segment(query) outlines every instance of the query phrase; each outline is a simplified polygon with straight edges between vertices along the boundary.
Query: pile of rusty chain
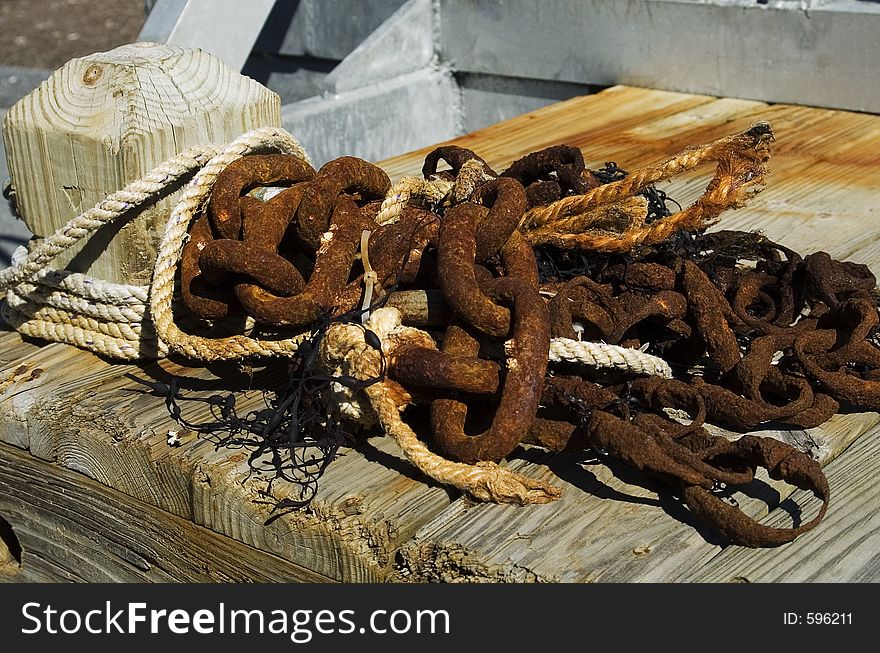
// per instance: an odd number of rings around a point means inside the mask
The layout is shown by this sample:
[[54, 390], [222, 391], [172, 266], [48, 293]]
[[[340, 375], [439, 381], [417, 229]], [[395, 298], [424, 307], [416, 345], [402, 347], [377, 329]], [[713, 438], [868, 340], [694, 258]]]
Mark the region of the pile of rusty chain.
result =
[[[396, 218], [378, 225], [375, 218], [392, 183], [380, 168], [350, 156], [331, 161], [316, 171], [301, 159], [286, 155], [248, 155], [225, 168], [192, 231], [181, 260], [182, 295], [190, 311], [211, 321], [243, 313], [267, 328], [301, 329], [341, 316], [356, 320], [360, 312], [383, 304], [395, 290], [419, 289], [442, 297], [441, 348], [408, 347], [388, 361], [386, 373], [427, 409], [435, 445], [453, 459], [468, 463], [503, 460], [524, 442], [556, 452], [594, 449], [629, 463], [670, 487], [693, 511], [741, 545], [762, 546], [785, 543], [820, 522], [827, 508], [830, 489], [817, 461], [781, 441], [749, 435], [733, 440], [708, 434], [703, 421], [744, 430], [768, 423], [806, 428], [824, 423], [843, 405], [875, 410], [880, 406], [880, 357], [875, 278], [865, 266], [835, 261], [822, 251], [805, 257], [754, 232], [703, 233], [724, 209], [743, 203], [764, 173], [770, 129], [762, 123], [743, 133], [688, 152], [688, 157], [628, 175], [612, 164], [591, 172], [577, 147], [558, 146], [527, 155], [499, 174], [474, 152], [455, 146], [441, 147], [426, 156], [424, 179], [451, 181], [451, 191], [439, 202], [414, 196]], [[757, 524], [724, 497], [731, 488], [752, 482], [757, 468], [813, 493], [823, 502], [817, 517], [794, 528], [776, 529]], [[676, 379], [589, 371], [564, 365], [547, 368], [551, 338], [595, 340], [646, 350], [672, 363]], [[652, 183], [707, 161], [719, 161], [715, 178], [695, 205], [671, 214]], [[264, 186], [284, 187], [265, 202], [253, 197], [251, 190]], [[363, 301], [365, 285], [373, 294]]]

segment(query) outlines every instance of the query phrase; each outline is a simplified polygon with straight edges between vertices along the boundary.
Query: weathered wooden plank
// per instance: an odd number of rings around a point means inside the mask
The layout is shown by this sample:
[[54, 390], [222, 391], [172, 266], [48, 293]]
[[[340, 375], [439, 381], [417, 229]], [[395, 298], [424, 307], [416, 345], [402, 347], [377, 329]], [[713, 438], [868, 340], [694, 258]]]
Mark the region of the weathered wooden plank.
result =
[[[247, 454], [239, 449], [216, 449], [212, 443], [188, 434], [179, 449], [167, 446], [167, 431], [180, 429], [169, 415], [162, 399], [146, 392], [125, 374], [131, 373], [142, 378], [168, 380], [172, 374], [181, 378], [187, 393], [252, 390], [238, 399], [242, 413], [263, 403], [260, 387], [274, 388], [287, 370], [285, 362], [276, 362], [252, 377], [233, 366], [189, 367], [168, 360], [144, 366], [112, 365], [71, 347], [53, 343], [8, 366], [22, 371], [0, 390], [0, 410], [5, 414], [0, 435], [6, 442], [29, 449], [34, 456], [80, 472], [131, 497], [251, 545], [274, 553], [339, 580], [381, 581], [391, 564], [395, 548], [452, 500], [445, 490], [427, 485], [398, 456], [388, 438], [374, 438], [356, 450], [348, 450], [330, 466], [310, 509], [292, 513], [266, 525], [274, 501], [264, 495], [269, 479], [253, 474], [247, 463]], [[294, 494], [298, 488], [279, 481], [272, 486], [276, 500]], [[207, 407], [188, 410], [188, 417], [197, 421], [208, 418]], [[33, 380], [33, 369], [42, 371]]]
[[0, 444], [0, 516], [9, 524], [21, 550], [18, 557], [0, 565], [0, 581], [29, 582], [64, 581], [109, 582], [329, 582], [327, 578], [286, 560], [223, 536], [116, 491], [74, 472], [37, 460], [16, 448]]
[[[880, 475], [880, 430], [874, 429], [856, 442], [846, 454], [828, 465], [826, 471], [832, 491], [832, 506], [825, 520], [812, 531], [785, 547], [757, 551], [733, 546], [726, 549], [704, 565], [683, 576], [680, 580], [692, 582], [879, 582], [880, 578], [880, 487], [876, 480]], [[790, 525], [797, 506], [815, 509], [816, 500], [809, 493], [799, 490], [762, 521], [771, 526]]]
[[[196, 466], [193, 491], [193, 520], [258, 548], [269, 551], [332, 577], [351, 582], [375, 582], [384, 580], [391, 568], [396, 550], [416, 532], [420, 526], [447, 507], [452, 499], [445, 489], [428, 485], [395, 451], [396, 446], [388, 438], [380, 437], [345, 451], [343, 457], [332, 464], [320, 482], [318, 494], [306, 510], [294, 511], [269, 524], [264, 523], [272, 514], [272, 507], [263, 494], [266, 482], [250, 477], [244, 459], [228, 458], [222, 462], [208, 456], [206, 464]], [[288, 494], [294, 497], [296, 488], [286, 488], [276, 483], [274, 496], [279, 499]]]
[[[505, 163], [553, 141], [581, 145], [588, 161], [614, 160], [624, 167], [638, 167], [679, 150], [739, 130], [756, 120], [770, 120], [777, 136], [767, 188], [748, 208], [724, 217], [721, 228], [760, 228], [771, 237], [805, 253], [823, 248], [840, 257], [856, 251], [869, 254], [880, 229], [865, 219], [874, 208], [871, 189], [880, 185], [880, 168], [865, 165], [880, 126], [879, 117], [724, 99], [685, 106], [670, 104], [669, 111], [631, 123], [617, 121], [618, 112], [629, 117], [632, 103], [642, 108], [657, 92], [618, 88], [551, 107], [517, 119], [515, 140], [506, 133], [495, 141], [494, 127], [484, 131], [485, 138], [467, 144], [494, 164]], [[551, 480], [560, 476], [566, 493], [558, 503], [528, 508], [470, 506], [461, 500], [423, 528], [401, 551], [401, 575], [418, 580], [473, 580], [652, 581], [674, 580], [717, 554], [724, 542], [692, 521], [688, 512], [668, 495], [657, 495], [651, 482], [620, 466], [591, 465], [585, 471], [572, 459], [544, 459], [535, 463], [516, 462], [527, 473]], [[868, 429], [880, 422], [876, 413], [839, 415], [819, 429], [779, 433], [775, 436], [804, 443], [810, 437], [820, 442], [821, 461], [829, 462]], [[747, 490], [754, 498], [736, 495], [742, 509], [758, 518], [792, 493], [793, 487], [764, 478]], [[698, 197], [706, 180], [705, 176], [670, 185], [670, 194], [686, 203]], [[395, 160], [397, 174], [409, 174], [420, 165], [421, 151], [413, 161]], [[606, 126], [595, 128], [590, 121], [604, 112]], [[529, 137], [543, 126], [554, 135], [551, 141], [546, 134]], [[880, 268], [880, 257], [862, 260]], [[559, 111], [572, 114], [560, 120]], [[586, 116], [582, 124], [572, 117]]]
[[[727, 542], [691, 516], [681, 502], [644, 475], [614, 460], [599, 461], [586, 452], [581, 459], [571, 456], [545, 456], [533, 451], [526, 457], [513, 461], [511, 465], [530, 476], [540, 478], [563, 487], [563, 497], [555, 503], [530, 507], [472, 505], [462, 498], [424, 527], [400, 550], [400, 576], [412, 580], [440, 581], [663, 582], [673, 580], [716, 555]], [[809, 429], [808, 436], [822, 444], [822, 459], [827, 462], [835, 458], [870, 427], [880, 424], [880, 416], [873, 412], [860, 415], [838, 415], [818, 429]], [[762, 470], [754, 484], [733, 495], [745, 513], [757, 519], [765, 515], [795, 490], [789, 484], [770, 480]], [[778, 432], [760, 431], [756, 434], [787, 439], [806, 439], [804, 432]], [[837, 509], [835, 499], [829, 511]]]
[[[89, 384], [105, 375], [114, 373], [112, 365], [80, 350], [60, 344], [53, 344], [25, 349], [26, 354], [8, 363], [0, 373], [0, 441], [27, 449], [32, 448], [27, 415], [35, 404], [43, 400], [48, 390], [58, 385], [79, 382]], [[48, 460], [54, 459], [55, 454], [51, 439], [54, 435], [49, 433], [50, 438], [41, 440], [32, 451]], [[75, 428], [77, 424], [68, 424], [69, 428]]]
[[18, 365], [17, 360], [40, 349], [38, 345], [25, 341], [0, 319], [0, 440], [27, 449], [27, 437], [20, 400], [16, 394], [18, 384], [32, 376], [32, 367]]

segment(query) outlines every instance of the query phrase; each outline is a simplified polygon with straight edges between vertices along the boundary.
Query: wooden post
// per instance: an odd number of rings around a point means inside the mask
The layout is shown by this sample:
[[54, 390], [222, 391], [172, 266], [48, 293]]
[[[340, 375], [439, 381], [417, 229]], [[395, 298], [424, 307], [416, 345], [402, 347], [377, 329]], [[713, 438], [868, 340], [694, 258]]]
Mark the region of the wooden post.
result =
[[[2, 128], [10, 173], [21, 217], [34, 234], [44, 238], [66, 222], [183, 149], [200, 144], [222, 145], [252, 128], [280, 125], [280, 98], [262, 85], [236, 72], [205, 51], [151, 43], [136, 43], [70, 61], [8, 111]], [[59, 257], [52, 265], [116, 283], [148, 285], [163, 227], [176, 197], [176, 193], [121, 224], [106, 225], [86, 241]]]

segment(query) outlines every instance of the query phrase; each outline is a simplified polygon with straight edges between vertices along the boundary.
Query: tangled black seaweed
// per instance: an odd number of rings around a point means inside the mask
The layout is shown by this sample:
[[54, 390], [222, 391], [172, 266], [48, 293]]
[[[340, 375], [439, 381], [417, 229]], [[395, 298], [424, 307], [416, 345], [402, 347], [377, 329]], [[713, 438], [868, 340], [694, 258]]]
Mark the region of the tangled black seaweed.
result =
[[[607, 253], [559, 248], [549, 245], [538, 245], [533, 247], [538, 267], [540, 282], [557, 281], [567, 281], [575, 277], [584, 276], [594, 277], [600, 270], [615, 263], [624, 263], [634, 260], [632, 255], [639, 256], [635, 252], [631, 254]], [[641, 194], [648, 202], [648, 211], [644, 222], [647, 224], [672, 214], [666, 202], [674, 203], [681, 211], [681, 205], [663, 191], [649, 185]], [[629, 172], [618, 167], [615, 162], [605, 162], [602, 168], [590, 171], [602, 185], [622, 180], [628, 176]], [[695, 237], [691, 232], [683, 231], [670, 238], [670, 244], [654, 245], [649, 251], [662, 252], [664, 247], [674, 249], [680, 255]]]
[[[272, 497], [272, 486], [279, 479], [299, 487], [295, 495], [274, 501], [273, 514], [267, 524], [290, 511], [308, 506], [316, 495], [319, 481], [332, 461], [337, 458], [340, 447], [354, 446], [357, 437], [335, 413], [328, 404], [328, 389], [333, 382], [358, 390], [384, 379], [385, 362], [383, 356], [380, 376], [362, 381], [348, 376], [332, 376], [316, 372], [320, 341], [332, 323], [346, 322], [360, 325], [360, 311], [331, 319], [325, 317], [313, 331], [311, 337], [301, 343], [294, 357], [287, 361], [288, 373], [286, 385], [280, 391], [263, 390], [265, 407], [239, 415], [235, 392], [199, 397], [181, 395], [180, 378], [174, 377], [167, 383], [128, 376], [163, 397], [170, 416], [182, 427], [209, 438], [217, 448], [244, 449], [249, 451], [248, 464], [251, 472], [267, 478], [266, 496]], [[207, 404], [213, 419], [206, 421], [194, 421], [183, 415], [186, 403]], [[376, 334], [365, 328], [365, 342], [381, 351], [381, 344]]]
[[[681, 205], [673, 199], [668, 197], [666, 193], [653, 186], [649, 186], [640, 194], [648, 201], [648, 211], [644, 223], [649, 224], [661, 218], [670, 216], [672, 213], [667, 206], [667, 202], [672, 202], [681, 210]], [[606, 184], [622, 180], [628, 176], [629, 172], [618, 167], [615, 162], [606, 162], [603, 167], [591, 172], [602, 184]]]

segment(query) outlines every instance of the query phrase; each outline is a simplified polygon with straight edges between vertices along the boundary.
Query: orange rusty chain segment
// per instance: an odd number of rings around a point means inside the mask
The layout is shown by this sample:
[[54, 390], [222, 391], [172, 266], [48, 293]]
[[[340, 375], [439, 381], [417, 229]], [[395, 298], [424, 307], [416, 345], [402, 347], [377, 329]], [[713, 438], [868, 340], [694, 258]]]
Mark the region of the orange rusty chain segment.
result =
[[[705, 232], [726, 209], [742, 205], [763, 184], [773, 133], [765, 122], [746, 131], [684, 152], [658, 164], [628, 174], [612, 163], [590, 171], [579, 149], [561, 144], [523, 157], [498, 174], [476, 153], [457, 146], [441, 146], [425, 157], [425, 180], [446, 180], [451, 190], [440, 200], [413, 195], [394, 220], [376, 221], [391, 182], [380, 168], [351, 156], [335, 159], [317, 170], [290, 154], [244, 156], [221, 172], [203, 214], [194, 221], [181, 261], [182, 296], [189, 311], [205, 321], [247, 315], [264, 331], [302, 330], [328, 318], [361, 323], [361, 315], [409, 291], [431, 299], [431, 313], [403, 312], [405, 321], [430, 326], [441, 347], [400, 346], [382, 371], [405, 388], [411, 412], [430, 424], [435, 447], [467, 464], [503, 460], [525, 444], [556, 451], [593, 451], [620, 459], [651, 476], [732, 541], [747, 546], [779, 545], [816, 526], [828, 508], [829, 488], [819, 464], [807, 453], [780, 441], [746, 435], [734, 441], [707, 433], [704, 421], [740, 430], [768, 426], [808, 428], [824, 423], [843, 406], [880, 410], [880, 358], [876, 279], [864, 265], [835, 261], [821, 251], [805, 257], [754, 232]], [[789, 529], [767, 528], [735, 506], [731, 491], [753, 481], [757, 467], [820, 498], [822, 504], [815, 517]], [[659, 355], [673, 367], [674, 379], [563, 363], [547, 368], [553, 339], [602, 341]], [[713, 162], [717, 170], [703, 195], [691, 206], [672, 213], [654, 183]], [[283, 187], [264, 202], [252, 191], [263, 186]]]

